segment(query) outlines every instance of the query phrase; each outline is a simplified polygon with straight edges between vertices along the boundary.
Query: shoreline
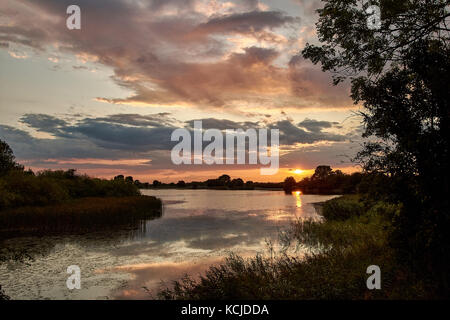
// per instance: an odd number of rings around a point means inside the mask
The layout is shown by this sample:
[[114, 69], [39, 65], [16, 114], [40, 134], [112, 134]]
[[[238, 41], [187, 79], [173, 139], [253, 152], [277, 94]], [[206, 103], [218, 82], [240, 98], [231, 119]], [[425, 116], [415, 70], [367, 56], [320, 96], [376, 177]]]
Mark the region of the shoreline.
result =
[[[224, 191], [279, 191], [284, 192], [283, 188], [254, 188], [250, 189], [240, 188], [190, 188], [172, 187], [169, 187], [165, 188], [140, 188], [140, 190], [177, 190], [181, 191], [186, 190], [203, 190]], [[305, 192], [299, 189], [294, 189], [291, 193], [287, 193], [288, 195], [292, 193], [294, 193], [300, 191], [302, 195], [345, 195], [346, 193], [340, 192]], [[352, 193], [348, 193], [349, 194], [354, 194]]]
[[156, 197], [141, 195], [139, 196], [117, 197], [91, 197], [78, 199], [51, 205], [41, 206], [26, 206], [0, 211], [0, 239], [9, 234], [20, 235], [24, 235], [36, 233], [54, 233], [59, 234], [83, 232], [103, 230], [119, 226], [124, 226], [137, 227], [142, 220], [156, 218], [162, 216], [162, 201]]

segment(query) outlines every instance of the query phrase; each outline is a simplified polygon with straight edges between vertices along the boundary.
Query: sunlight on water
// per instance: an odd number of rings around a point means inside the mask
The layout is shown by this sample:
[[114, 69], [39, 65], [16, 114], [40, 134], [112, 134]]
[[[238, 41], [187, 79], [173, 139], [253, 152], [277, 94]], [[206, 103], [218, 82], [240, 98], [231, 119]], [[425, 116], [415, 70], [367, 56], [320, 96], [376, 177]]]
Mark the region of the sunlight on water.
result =
[[[0, 264], [0, 282], [7, 294], [16, 299], [109, 299], [113, 298], [128, 299], [146, 299], [154, 297], [163, 280], [167, 282], [178, 279], [186, 273], [197, 275], [213, 264], [219, 264], [231, 251], [246, 257], [267, 253], [267, 243], [272, 243], [276, 249], [280, 232], [286, 230], [292, 221], [317, 218], [313, 203], [325, 201], [334, 196], [304, 195], [297, 191], [291, 195], [276, 191], [229, 191], [207, 190], [175, 190], [143, 190], [144, 194], [157, 196], [163, 200], [164, 212], [162, 218], [144, 222], [139, 230], [119, 230], [112, 232], [100, 232], [77, 236], [25, 237], [3, 240], [1, 246], [14, 251], [26, 251], [33, 259], [23, 263], [13, 262]], [[66, 270], [69, 265], [78, 265], [81, 269], [82, 285], [80, 290], [69, 291], [66, 287], [67, 274]]]
[[299, 191], [297, 191], [293, 194], [295, 194], [296, 200], [296, 204], [297, 208], [301, 208], [302, 207], [301, 192]]

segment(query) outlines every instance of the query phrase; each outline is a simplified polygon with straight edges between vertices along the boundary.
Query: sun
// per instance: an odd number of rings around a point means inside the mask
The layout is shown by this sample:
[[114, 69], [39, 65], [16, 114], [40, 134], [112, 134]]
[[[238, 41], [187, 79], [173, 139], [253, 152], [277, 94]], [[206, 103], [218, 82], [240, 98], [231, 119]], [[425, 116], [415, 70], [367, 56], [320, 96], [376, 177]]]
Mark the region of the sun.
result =
[[301, 174], [305, 171], [300, 169], [296, 169], [292, 171], [294, 172], [293, 173], [297, 174]]

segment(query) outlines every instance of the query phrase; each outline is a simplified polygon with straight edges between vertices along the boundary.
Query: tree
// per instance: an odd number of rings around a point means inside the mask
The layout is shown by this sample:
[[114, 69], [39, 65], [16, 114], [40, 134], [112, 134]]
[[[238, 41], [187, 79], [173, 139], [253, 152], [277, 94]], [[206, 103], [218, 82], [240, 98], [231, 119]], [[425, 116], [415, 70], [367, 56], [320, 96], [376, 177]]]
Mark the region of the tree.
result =
[[156, 180], [154, 180], [152, 184], [153, 184], [153, 187], [157, 187], [161, 185], [162, 183], [160, 181]]
[[180, 188], [185, 188], [186, 186], [186, 185], [185, 181], [181, 180], [179, 182], [178, 180], [177, 186]]
[[114, 177], [114, 180], [119, 181], [123, 181], [124, 180], [124, 176], [122, 175], [118, 175]]
[[15, 162], [15, 157], [12, 150], [9, 145], [5, 142], [1, 140], [0, 141], [0, 176], [4, 175], [10, 171], [14, 169], [19, 169], [22, 167]]
[[393, 200], [403, 203], [403, 211], [393, 220], [394, 228], [390, 239], [392, 245], [397, 248], [400, 257], [417, 266], [417, 270], [431, 269], [442, 292], [448, 292], [450, 265], [442, 262], [442, 257], [450, 255], [450, 219], [448, 198], [450, 179], [450, 110], [449, 106], [450, 78], [450, 56], [448, 20], [450, 16], [447, 0], [414, 0], [406, 1], [390, 0], [372, 1], [381, 7], [382, 29], [370, 30], [367, 25], [367, 15], [365, 11], [369, 3], [359, 6], [357, 0], [324, 0], [324, 7], [318, 11], [320, 16], [317, 30], [321, 46], [307, 44], [302, 55], [315, 63], [320, 63], [323, 70], [332, 72], [335, 85], [348, 78], [351, 82], [351, 96], [355, 103], [363, 103], [364, 109], [361, 113], [365, 129], [364, 137], [370, 138], [356, 158], [368, 173], [382, 173], [391, 177], [395, 192]]
[[240, 188], [244, 186], [244, 181], [240, 178], [236, 178], [238, 179], [233, 179], [230, 183], [230, 187], [235, 188]]
[[76, 169], [68, 169], [68, 170], [64, 172], [64, 174], [65, 178], [72, 179], [74, 179], [76, 176]]
[[231, 179], [232, 178], [228, 175], [225, 174], [221, 176], [217, 179], [225, 185], [229, 183], [230, 183]]
[[333, 172], [332, 168], [330, 166], [322, 165], [317, 167], [316, 166], [315, 172], [312, 177], [312, 180], [324, 180], [328, 178]]
[[286, 194], [290, 194], [294, 189], [296, 185], [296, 181], [294, 177], [287, 177], [284, 181], [283, 186], [283, 190], [284, 190]]
[[133, 181], [134, 181], [132, 176], [128, 176], [125, 178], [125, 182], [129, 183], [133, 183]]
[[[324, 7], [318, 10], [319, 18], [317, 25], [317, 31], [319, 39], [324, 44], [320, 46], [313, 45], [308, 43], [302, 53], [304, 57], [309, 59], [315, 64], [320, 63], [324, 71], [331, 71], [336, 84], [348, 78], [352, 80], [356, 79], [367, 78], [376, 80], [379, 75], [396, 65], [402, 65], [405, 57], [408, 53], [409, 49], [422, 40], [435, 40], [442, 43], [448, 42], [449, 32], [447, 25], [449, 16], [447, 0], [436, 0], [432, 1], [422, 0], [399, 1], [395, 0], [368, 1], [362, 4], [357, 0], [322, 0]], [[370, 15], [366, 11], [371, 4], [380, 4], [382, 24], [380, 30], [371, 30], [368, 26], [367, 22]]]

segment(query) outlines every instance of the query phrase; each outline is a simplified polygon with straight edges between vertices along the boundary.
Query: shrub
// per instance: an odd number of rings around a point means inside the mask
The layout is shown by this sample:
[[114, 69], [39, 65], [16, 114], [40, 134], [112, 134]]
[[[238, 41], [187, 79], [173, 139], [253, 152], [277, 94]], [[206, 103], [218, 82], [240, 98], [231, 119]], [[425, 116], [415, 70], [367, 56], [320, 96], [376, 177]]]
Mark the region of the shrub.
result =
[[365, 207], [364, 203], [360, 201], [359, 196], [352, 195], [345, 196], [333, 199], [324, 203], [322, 211], [322, 215], [328, 220], [344, 220], [348, 219], [352, 217], [359, 216], [365, 213]]
[[0, 179], [0, 210], [25, 206], [44, 206], [61, 203], [75, 199], [90, 197], [127, 197], [140, 195], [138, 187], [133, 184], [118, 180], [112, 180], [96, 179], [80, 175], [76, 175], [74, 170], [62, 171], [44, 171], [37, 174], [36, 176], [22, 171], [13, 170]]

